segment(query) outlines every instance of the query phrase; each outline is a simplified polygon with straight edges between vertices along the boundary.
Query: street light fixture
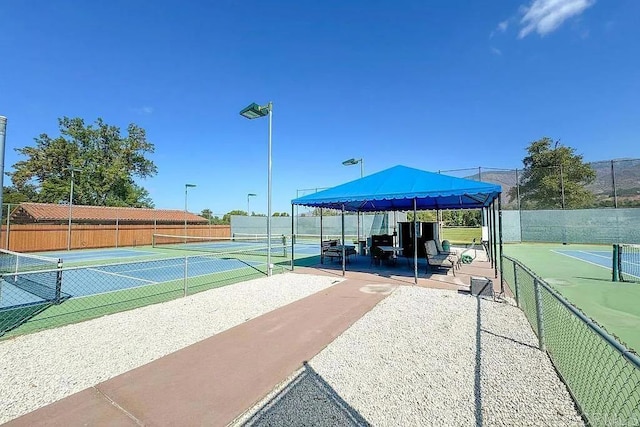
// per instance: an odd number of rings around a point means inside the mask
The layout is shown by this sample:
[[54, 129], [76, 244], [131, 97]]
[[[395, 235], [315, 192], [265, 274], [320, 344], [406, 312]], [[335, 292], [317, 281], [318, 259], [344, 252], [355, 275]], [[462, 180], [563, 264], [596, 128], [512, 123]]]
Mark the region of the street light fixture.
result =
[[[363, 158], [358, 159], [352, 158], [342, 162], [343, 165], [348, 166], [355, 165], [359, 163], [360, 163], [360, 173], [362, 179], [364, 173]], [[357, 236], [358, 244], [360, 241], [360, 212], [357, 212]]]
[[71, 174], [70, 190], [69, 201], [69, 210], [68, 227], [67, 246], [67, 250], [71, 250], [71, 236], [72, 214], [73, 197], [74, 189], [74, 173], [83, 171], [77, 168], [70, 168]]
[[196, 185], [187, 183], [186, 185], [185, 183], [185, 207], [184, 209], [185, 213], [184, 218], [185, 216], [184, 223], [184, 231], [185, 237], [187, 234], [187, 217], [188, 207], [187, 203], [188, 199], [188, 189], [196, 187]]
[[271, 153], [272, 149], [272, 117], [273, 103], [269, 102], [267, 105], [263, 106], [253, 103], [240, 111], [240, 115], [248, 119], [254, 119], [264, 117], [268, 115], [269, 119], [268, 132], [268, 192], [267, 227], [267, 240], [268, 250], [267, 257], [268, 271], [268, 276], [272, 276], [271, 251], [271, 221], [272, 177], [271, 169], [272, 169]]
[[358, 159], [352, 158], [342, 162], [343, 165], [348, 166], [355, 165], [359, 163], [360, 163], [361, 167], [360, 169], [361, 175], [361, 179], [364, 175], [364, 171], [363, 160], [362, 158]]
[[250, 205], [250, 197], [254, 197], [258, 195], [254, 193], [248, 193], [247, 196], [247, 216], [251, 216]]

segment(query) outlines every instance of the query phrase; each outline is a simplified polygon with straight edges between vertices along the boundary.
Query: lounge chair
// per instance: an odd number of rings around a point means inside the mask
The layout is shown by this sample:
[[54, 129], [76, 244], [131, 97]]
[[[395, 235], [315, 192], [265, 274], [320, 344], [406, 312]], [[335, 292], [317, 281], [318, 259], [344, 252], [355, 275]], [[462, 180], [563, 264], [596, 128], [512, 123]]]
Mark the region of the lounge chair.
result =
[[452, 255], [439, 254], [436, 244], [434, 240], [427, 240], [425, 243], [425, 249], [427, 264], [427, 274], [432, 267], [442, 269], [451, 269], [455, 277], [455, 267], [457, 259]]
[[434, 240], [437, 249], [438, 255], [445, 255], [449, 256], [454, 260], [455, 266], [459, 269], [461, 265], [461, 259], [460, 255], [456, 249], [447, 251], [443, 250], [443, 248], [442, 243], [438, 240]]

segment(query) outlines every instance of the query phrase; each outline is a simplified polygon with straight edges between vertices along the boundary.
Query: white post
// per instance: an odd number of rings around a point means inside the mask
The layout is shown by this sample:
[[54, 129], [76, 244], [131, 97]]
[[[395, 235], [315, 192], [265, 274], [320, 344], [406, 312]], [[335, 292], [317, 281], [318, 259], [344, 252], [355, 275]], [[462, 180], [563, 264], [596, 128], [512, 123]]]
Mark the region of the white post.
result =
[[[5, 142], [6, 130], [7, 118], [3, 116], [0, 116], [0, 213], [2, 209], [3, 197], [3, 181], [4, 173], [5, 151]], [[8, 227], [7, 232], [8, 234]]]
[[267, 223], [268, 245], [268, 252], [267, 256], [268, 270], [268, 276], [272, 276], [271, 251], [271, 234], [272, 198], [272, 128], [272, 115], [273, 105], [271, 101], [268, 103], [269, 113], [268, 145], [268, 216]]
[[69, 205], [68, 231], [67, 242], [67, 250], [71, 250], [71, 237], [72, 215], [73, 194], [74, 188], [74, 168], [71, 168], [71, 182], [70, 186]]

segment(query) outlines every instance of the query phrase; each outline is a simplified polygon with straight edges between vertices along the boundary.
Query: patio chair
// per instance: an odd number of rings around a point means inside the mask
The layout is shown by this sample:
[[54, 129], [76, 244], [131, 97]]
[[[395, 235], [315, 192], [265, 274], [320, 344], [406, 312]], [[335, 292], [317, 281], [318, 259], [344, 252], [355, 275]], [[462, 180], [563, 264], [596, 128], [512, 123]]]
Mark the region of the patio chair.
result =
[[457, 250], [453, 249], [448, 251], [443, 250], [442, 242], [438, 240], [434, 240], [437, 250], [438, 255], [447, 255], [451, 257], [454, 261], [455, 267], [459, 269], [460, 269], [461, 265], [461, 259], [460, 255]]
[[425, 243], [425, 249], [427, 264], [427, 268], [426, 272], [428, 273], [431, 268], [447, 269], [446, 270], [450, 269], [455, 277], [455, 265], [456, 261], [452, 255], [439, 254], [436, 244], [434, 240], [427, 240]]

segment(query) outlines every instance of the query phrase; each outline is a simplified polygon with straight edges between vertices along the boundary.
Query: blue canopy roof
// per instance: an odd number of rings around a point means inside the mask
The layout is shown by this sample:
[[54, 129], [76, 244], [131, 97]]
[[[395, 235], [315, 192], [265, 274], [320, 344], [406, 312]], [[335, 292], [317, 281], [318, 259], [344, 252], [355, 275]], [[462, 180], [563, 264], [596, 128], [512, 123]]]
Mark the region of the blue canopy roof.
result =
[[315, 193], [293, 199], [291, 204], [313, 207], [336, 209], [341, 210], [343, 205], [346, 211], [358, 211], [362, 212], [395, 210], [400, 211], [413, 210], [413, 200], [416, 199], [417, 210], [448, 209], [469, 209], [487, 207], [501, 194], [501, 187], [497, 185], [434, 173], [399, 165], [389, 169]]

